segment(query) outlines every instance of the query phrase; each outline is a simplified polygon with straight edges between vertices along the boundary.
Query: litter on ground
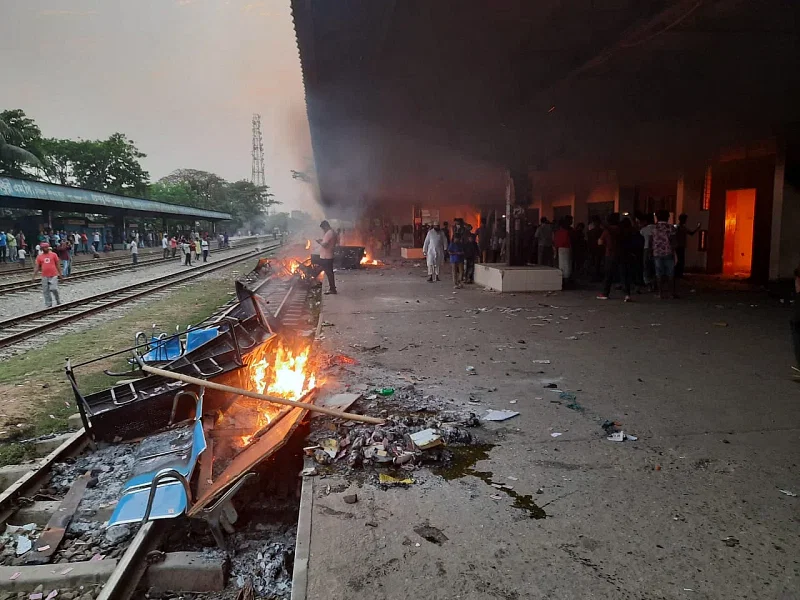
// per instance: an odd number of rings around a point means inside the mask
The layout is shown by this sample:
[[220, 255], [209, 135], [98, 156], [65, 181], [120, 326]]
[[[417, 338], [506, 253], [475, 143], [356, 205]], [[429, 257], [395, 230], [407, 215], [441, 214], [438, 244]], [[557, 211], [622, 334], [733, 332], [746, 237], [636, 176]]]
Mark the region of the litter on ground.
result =
[[487, 421], [503, 421], [519, 415], [520, 413], [515, 411], [509, 410], [488, 410], [481, 419]]

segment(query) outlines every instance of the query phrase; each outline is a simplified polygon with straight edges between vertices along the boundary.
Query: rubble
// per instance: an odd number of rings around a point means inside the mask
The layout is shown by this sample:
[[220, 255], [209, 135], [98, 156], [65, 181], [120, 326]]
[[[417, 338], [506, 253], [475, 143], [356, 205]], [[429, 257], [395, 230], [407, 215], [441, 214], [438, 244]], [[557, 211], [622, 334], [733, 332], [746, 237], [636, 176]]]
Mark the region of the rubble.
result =
[[292, 583], [292, 567], [294, 560], [295, 531], [292, 529], [283, 535], [278, 536], [267, 542], [253, 540], [236, 545], [238, 549], [236, 555], [231, 558], [231, 577], [237, 588], [242, 589], [251, 584], [257, 598], [289, 599], [291, 595]]

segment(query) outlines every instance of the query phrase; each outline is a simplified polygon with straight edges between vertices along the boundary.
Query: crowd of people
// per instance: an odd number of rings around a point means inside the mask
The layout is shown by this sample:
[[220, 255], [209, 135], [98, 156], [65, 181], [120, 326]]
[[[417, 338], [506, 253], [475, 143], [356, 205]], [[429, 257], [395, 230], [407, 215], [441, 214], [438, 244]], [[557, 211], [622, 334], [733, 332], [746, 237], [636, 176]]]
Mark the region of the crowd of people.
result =
[[[633, 217], [611, 213], [604, 223], [597, 215], [591, 219], [588, 228], [582, 222], [573, 227], [573, 218], [567, 215], [554, 224], [544, 217], [524, 245], [530, 249], [529, 263], [560, 268], [567, 288], [580, 278], [603, 284], [597, 299], [607, 300], [616, 281], [622, 287], [625, 301], [631, 301], [633, 292], [657, 292], [661, 298], [676, 297], [676, 282], [684, 276], [687, 239], [700, 228], [688, 229], [687, 215], [681, 214], [676, 225], [669, 224], [670, 212], [664, 210], [651, 214], [638, 214]], [[506, 256], [507, 242], [504, 228], [496, 227], [491, 231], [483, 225], [473, 234], [472, 226], [457, 218], [451, 228], [448, 223], [434, 223], [425, 236], [423, 252], [427, 262], [429, 283], [439, 281], [443, 264], [450, 261], [454, 286], [458, 288], [474, 281], [474, 266], [476, 262], [503, 262]]]
[[[71, 275], [75, 255], [92, 253], [96, 259], [99, 255], [99, 248], [103, 241], [100, 232], [89, 233], [69, 232], [48, 229], [42, 231], [37, 238], [37, 242], [29, 254], [27, 241], [22, 231], [0, 231], [0, 262], [16, 262], [25, 267], [28, 256], [33, 259], [34, 267], [32, 281], [41, 273], [43, 297], [46, 307], [60, 304], [58, 289], [58, 281]], [[206, 233], [200, 234], [192, 232], [187, 235], [171, 235], [163, 233], [161, 244], [164, 259], [176, 258], [178, 249], [181, 249], [181, 262], [187, 266], [192, 266], [192, 260], [208, 262], [212, 237]], [[139, 250], [144, 244], [140, 233], [135, 233], [125, 242], [125, 248], [130, 252], [132, 265], [137, 265]], [[218, 234], [217, 241], [218, 249], [230, 247], [229, 236], [226, 232]], [[107, 252], [113, 249], [111, 241], [106, 239], [103, 250]]]
[[625, 301], [631, 301], [633, 288], [640, 292], [657, 292], [661, 298], [676, 297], [676, 282], [683, 277], [685, 269], [685, 255], [688, 238], [699, 230], [700, 225], [693, 229], [687, 227], [687, 215], [681, 214], [676, 225], [669, 224], [670, 211], [660, 210], [653, 214], [637, 214], [633, 218], [615, 213], [609, 214], [604, 224], [597, 215], [591, 219], [588, 229], [581, 223], [574, 227], [572, 216], [563, 217], [555, 226], [544, 217], [535, 233], [536, 263], [561, 269], [567, 285], [580, 277], [603, 283], [602, 291], [597, 297], [602, 300], [608, 299], [613, 284], [616, 279], [623, 288]]

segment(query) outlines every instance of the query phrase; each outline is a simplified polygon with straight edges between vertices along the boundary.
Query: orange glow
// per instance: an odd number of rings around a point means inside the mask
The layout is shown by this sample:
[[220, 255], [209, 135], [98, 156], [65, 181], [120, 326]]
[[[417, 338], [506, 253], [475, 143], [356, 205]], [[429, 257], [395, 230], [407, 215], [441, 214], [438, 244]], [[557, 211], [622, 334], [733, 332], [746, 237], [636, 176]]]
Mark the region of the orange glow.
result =
[[362, 265], [368, 265], [366, 264], [377, 266], [384, 264], [379, 260], [375, 259], [371, 259], [368, 254], [365, 254], [360, 261], [361, 266]]
[[[309, 362], [311, 348], [310, 344], [301, 349], [294, 351], [281, 343], [276, 347], [263, 348], [253, 354], [249, 366], [250, 389], [258, 393], [284, 398], [296, 401], [316, 387], [316, 377]], [[257, 431], [271, 422], [281, 409], [279, 405], [263, 403], [260, 408], [259, 415], [253, 431]], [[246, 435], [240, 438], [242, 445], [248, 445], [254, 436]]]
[[306, 250], [309, 250], [311, 247], [311, 239], [307, 240], [305, 247]]
[[756, 189], [726, 190], [726, 199], [725, 228], [723, 251], [723, 273], [729, 275], [749, 276], [751, 274], [754, 227], [754, 216], [756, 197]]

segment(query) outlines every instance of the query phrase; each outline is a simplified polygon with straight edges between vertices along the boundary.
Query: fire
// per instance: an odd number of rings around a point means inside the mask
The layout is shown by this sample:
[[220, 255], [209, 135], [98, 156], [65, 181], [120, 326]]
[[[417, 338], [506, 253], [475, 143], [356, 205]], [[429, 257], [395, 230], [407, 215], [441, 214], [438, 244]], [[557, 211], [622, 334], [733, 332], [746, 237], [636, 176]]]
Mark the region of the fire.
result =
[[306, 250], [309, 250], [311, 247], [311, 239], [307, 240], [305, 247]]
[[[255, 356], [249, 366], [250, 388], [259, 393], [297, 401], [316, 386], [316, 379], [309, 361], [311, 346], [307, 345], [296, 352], [282, 343], [275, 348], [266, 348]], [[280, 410], [277, 405], [265, 403], [261, 409], [253, 431], [257, 431], [270, 423]], [[240, 438], [243, 446], [249, 444], [253, 436], [245, 435]]]
[[361, 266], [362, 265], [368, 265], [366, 264], [377, 266], [382, 264], [380, 260], [375, 259], [371, 259], [368, 255], [365, 254], [360, 261]]
[[288, 266], [290, 273], [294, 274], [300, 266], [300, 262], [298, 260], [294, 259], [289, 259], [288, 264]]

